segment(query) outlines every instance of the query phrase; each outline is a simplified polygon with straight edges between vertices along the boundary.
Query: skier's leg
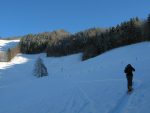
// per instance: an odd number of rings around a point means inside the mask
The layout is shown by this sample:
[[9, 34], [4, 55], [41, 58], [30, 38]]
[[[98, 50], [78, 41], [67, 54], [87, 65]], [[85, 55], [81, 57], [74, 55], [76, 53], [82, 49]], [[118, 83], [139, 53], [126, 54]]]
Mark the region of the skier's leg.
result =
[[127, 78], [127, 84], [128, 92], [130, 89], [130, 80], [128, 76]]
[[130, 76], [129, 79], [129, 91], [132, 91], [132, 76]]
[[133, 90], [133, 76], [131, 76], [131, 87]]

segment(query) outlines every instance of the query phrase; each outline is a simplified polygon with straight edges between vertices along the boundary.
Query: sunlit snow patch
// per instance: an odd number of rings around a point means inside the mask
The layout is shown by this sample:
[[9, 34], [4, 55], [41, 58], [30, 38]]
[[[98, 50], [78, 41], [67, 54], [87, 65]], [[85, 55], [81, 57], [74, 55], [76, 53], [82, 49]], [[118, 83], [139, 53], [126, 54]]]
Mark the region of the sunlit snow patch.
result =
[[4, 69], [12, 67], [14, 65], [18, 64], [22, 64], [28, 62], [29, 59], [28, 59], [24, 57], [20, 55], [22, 54], [18, 54], [17, 56], [13, 58], [10, 62], [0, 62], [0, 69]]

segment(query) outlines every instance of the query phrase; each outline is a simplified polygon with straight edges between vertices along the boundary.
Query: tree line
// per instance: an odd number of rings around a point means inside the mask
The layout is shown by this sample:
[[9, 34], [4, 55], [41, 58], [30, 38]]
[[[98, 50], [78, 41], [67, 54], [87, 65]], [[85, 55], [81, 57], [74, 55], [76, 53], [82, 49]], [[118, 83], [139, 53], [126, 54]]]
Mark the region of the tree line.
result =
[[138, 17], [134, 18], [132, 18], [128, 21], [123, 22], [119, 24], [116, 26], [108, 28], [94, 28], [83, 31], [73, 34], [71, 34], [63, 30], [53, 31], [55, 32], [49, 32], [37, 34], [30, 34], [22, 37], [20, 43], [20, 48], [22, 53], [31, 54], [46, 52], [48, 57], [51, 56], [61, 56], [68, 55], [76, 53], [83, 52], [83, 55], [82, 60], [86, 60], [87, 59], [98, 55], [111, 49], [119, 47], [144, 41], [149, 41], [150, 39], [150, 15], [148, 15], [148, 18], [144, 20], [140, 20]]
[[20, 41], [20, 48], [22, 53], [31, 54], [41, 53], [42, 52], [46, 52], [47, 45], [52, 45], [50, 44], [55, 43], [62, 38], [62, 39], [66, 36], [70, 35], [69, 33], [63, 30], [57, 30], [59, 31], [47, 32], [36, 34], [29, 34], [22, 37]]

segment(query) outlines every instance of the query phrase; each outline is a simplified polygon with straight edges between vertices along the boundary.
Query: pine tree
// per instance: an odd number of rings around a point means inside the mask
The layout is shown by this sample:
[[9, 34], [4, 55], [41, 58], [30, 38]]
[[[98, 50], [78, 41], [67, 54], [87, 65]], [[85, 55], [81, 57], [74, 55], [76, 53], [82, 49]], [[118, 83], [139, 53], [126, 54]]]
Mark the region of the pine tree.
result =
[[147, 20], [148, 32], [147, 30], [148, 34], [148, 39], [150, 39], [150, 15], [149, 13]]
[[48, 76], [48, 74], [46, 66], [44, 64], [42, 59], [40, 58], [39, 57], [36, 61], [34, 71], [34, 75], [38, 77]]
[[147, 20], [149, 27], [150, 25], [150, 15], [149, 13]]

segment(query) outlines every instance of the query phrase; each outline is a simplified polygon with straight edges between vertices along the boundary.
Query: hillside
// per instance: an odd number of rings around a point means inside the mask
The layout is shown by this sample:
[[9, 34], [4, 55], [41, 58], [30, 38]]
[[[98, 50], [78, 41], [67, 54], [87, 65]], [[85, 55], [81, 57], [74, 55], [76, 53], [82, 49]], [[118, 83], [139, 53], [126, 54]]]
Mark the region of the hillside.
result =
[[[148, 113], [150, 104], [150, 87], [150, 75], [149, 77], [150, 69], [149, 71], [150, 63], [150, 56], [149, 52], [150, 46], [150, 42], [145, 42], [136, 44], [119, 48], [105, 53], [89, 60], [82, 62], [81, 59], [82, 54], [77, 54], [69, 56], [56, 58], [52, 57], [47, 58], [45, 54], [31, 55], [19, 54], [8, 63], [0, 62], [0, 113]], [[126, 90], [126, 80], [125, 75], [123, 72], [124, 68], [129, 62], [135, 67], [136, 71], [134, 74], [134, 91], [131, 95], [127, 95]], [[40, 56], [44, 61], [45, 64], [48, 69], [49, 77], [37, 78], [33, 76], [33, 71], [35, 60]]]
[[20, 41], [20, 49], [22, 53], [30, 54], [45, 53], [46, 53], [47, 57], [57, 57], [75, 54], [83, 52], [82, 60], [86, 60], [97, 56], [103, 53], [116, 48], [124, 46], [141, 42], [148, 41], [150, 40], [150, 14], [146, 20], [140, 19], [138, 17], [132, 18], [127, 21], [122, 22], [115, 26], [114, 26], [107, 28], [93, 28], [85, 30], [72, 34], [69, 33], [64, 30], [56, 31], [45, 33], [34, 34], [29, 34], [25, 36], [22, 37]]

